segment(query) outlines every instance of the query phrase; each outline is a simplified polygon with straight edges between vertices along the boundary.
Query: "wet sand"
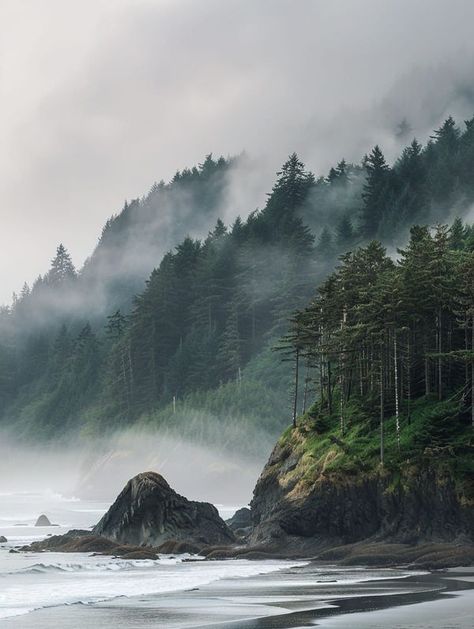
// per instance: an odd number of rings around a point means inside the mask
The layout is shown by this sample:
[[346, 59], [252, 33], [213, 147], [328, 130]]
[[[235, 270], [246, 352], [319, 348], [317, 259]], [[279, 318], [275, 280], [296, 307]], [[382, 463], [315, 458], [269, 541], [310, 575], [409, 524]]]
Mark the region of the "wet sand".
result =
[[[343, 581], [335, 582], [341, 568], [310, 564], [301, 568], [290, 568], [277, 573], [248, 578], [222, 580], [190, 591], [117, 599], [103, 603], [43, 609], [24, 616], [4, 620], [4, 627], [11, 629], [50, 629], [55, 626], [64, 629], [76, 629], [84, 627], [107, 629], [122, 627], [137, 629], [161, 628], [166, 629], [203, 629], [210, 626], [220, 629], [292, 629], [317, 626], [321, 627], [405, 629], [471, 629], [474, 615], [474, 569], [462, 569], [426, 574], [415, 573], [405, 578], [399, 578], [405, 572], [394, 570], [367, 570], [355, 568], [344, 572]], [[371, 580], [360, 583], [353, 583], [362, 576]]]

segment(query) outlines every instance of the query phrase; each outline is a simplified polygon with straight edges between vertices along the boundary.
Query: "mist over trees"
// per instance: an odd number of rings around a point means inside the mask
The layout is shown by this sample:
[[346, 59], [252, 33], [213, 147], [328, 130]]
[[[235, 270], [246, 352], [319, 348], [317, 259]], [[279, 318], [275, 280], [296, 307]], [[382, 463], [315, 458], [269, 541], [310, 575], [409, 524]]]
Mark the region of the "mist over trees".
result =
[[[410, 244], [399, 254], [402, 261], [395, 265], [375, 239], [390, 247], [404, 245], [413, 224], [430, 225], [465, 215], [474, 202], [474, 119], [466, 122], [462, 131], [449, 117], [423, 148], [415, 139], [390, 166], [378, 145], [356, 165], [341, 160], [325, 177], [315, 177], [294, 153], [280, 169], [265, 206], [226, 226], [218, 216], [226, 200], [229, 173], [238, 160], [207, 157], [201, 166], [178, 172], [170, 183], [159, 182], [144, 198], [126, 203], [122, 211], [107, 222], [96, 250], [80, 271], [75, 270], [65, 246], [59, 246], [49, 271], [0, 311], [0, 407], [4, 423], [14, 423], [20, 433], [53, 436], [72, 430], [104, 430], [143, 420], [176, 424], [180, 409], [195, 407], [218, 417], [230, 408], [239, 421], [258, 422], [275, 435], [290, 419], [289, 391], [293, 374], [270, 350], [288, 330], [288, 320], [299, 310], [297, 348], [312, 370], [320, 363], [321, 398], [333, 405], [333, 385], [338, 380], [346, 397], [358, 387], [373, 395], [383, 393], [382, 414], [425, 391], [443, 396], [467, 378], [459, 352], [472, 351], [472, 342], [457, 323], [472, 305], [472, 291], [458, 283], [471, 277], [462, 265], [472, 259], [474, 232], [458, 218], [449, 231], [439, 227], [433, 236], [425, 227], [412, 228]], [[340, 268], [322, 285], [320, 305], [303, 308], [342, 255]], [[199, 239], [188, 233], [195, 228], [209, 235]], [[417, 379], [422, 362], [425, 375], [423, 387]], [[313, 308], [324, 309], [324, 326]], [[351, 364], [354, 353], [360, 353], [363, 362]]]

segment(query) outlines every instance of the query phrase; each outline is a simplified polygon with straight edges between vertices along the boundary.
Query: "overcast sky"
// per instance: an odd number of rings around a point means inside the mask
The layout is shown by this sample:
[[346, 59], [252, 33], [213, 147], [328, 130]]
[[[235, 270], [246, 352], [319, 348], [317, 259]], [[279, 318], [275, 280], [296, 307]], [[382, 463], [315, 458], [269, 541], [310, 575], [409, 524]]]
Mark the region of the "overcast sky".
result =
[[262, 162], [261, 188], [252, 190], [251, 208], [262, 203], [273, 173], [292, 150], [299, 152], [310, 168], [320, 174], [339, 158], [357, 159], [377, 140], [391, 157], [397, 149], [394, 130], [404, 116], [422, 140], [428, 128], [448, 112], [461, 116], [474, 114], [473, 48], [474, 1], [462, 0], [0, 0], [0, 303], [8, 301], [13, 290], [47, 270], [57, 244], [64, 241], [78, 267], [93, 249], [105, 220], [122, 206], [124, 199], [143, 195], [155, 180], [170, 178], [176, 169], [201, 161], [206, 153], [230, 155], [245, 150]]

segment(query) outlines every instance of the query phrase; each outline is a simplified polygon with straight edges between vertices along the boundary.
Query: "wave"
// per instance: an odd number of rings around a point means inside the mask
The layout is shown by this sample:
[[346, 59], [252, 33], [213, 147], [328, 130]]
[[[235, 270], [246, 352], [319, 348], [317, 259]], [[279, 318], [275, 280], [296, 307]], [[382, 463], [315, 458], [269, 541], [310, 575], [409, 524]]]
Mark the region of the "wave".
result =
[[63, 563], [37, 563], [10, 573], [9, 574], [67, 573], [102, 572], [115, 572], [131, 570], [153, 568], [159, 566], [170, 566], [178, 564], [190, 558], [191, 555], [183, 554], [178, 557], [173, 556], [161, 555], [157, 560], [147, 559], [134, 560], [118, 559], [108, 559], [104, 561], [88, 562], [81, 563], [77, 562]]
[[246, 560], [226, 560], [211, 562], [200, 561], [184, 562], [185, 557], [162, 556], [157, 560], [99, 560], [87, 558], [81, 563], [37, 563], [18, 571], [4, 575], [0, 597], [0, 618], [29, 613], [40, 608], [79, 604], [90, 605], [100, 601], [105, 601], [123, 597], [129, 598], [136, 596], [189, 590], [221, 579], [250, 577], [277, 571], [292, 566], [304, 565], [308, 562], [267, 561], [263, 562], [254, 562]]

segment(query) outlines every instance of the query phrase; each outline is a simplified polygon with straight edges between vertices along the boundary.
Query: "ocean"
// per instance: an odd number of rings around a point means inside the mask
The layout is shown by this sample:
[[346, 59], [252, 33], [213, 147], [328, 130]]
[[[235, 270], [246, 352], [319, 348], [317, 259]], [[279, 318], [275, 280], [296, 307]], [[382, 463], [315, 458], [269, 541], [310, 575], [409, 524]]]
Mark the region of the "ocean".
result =
[[[309, 560], [226, 560], [206, 561], [187, 555], [162, 555], [156, 560], [129, 560], [85, 553], [12, 552], [16, 547], [74, 528], [91, 528], [108, 508], [110, 503], [67, 497], [51, 491], [38, 492], [0, 493], [0, 532], [8, 541], [0, 545], [0, 626], [10, 629], [81, 629], [85, 627], [107, 629], [208, 629], [301, 629], [305, 627], [350, 627], [354, 618], [354, 627], [471, 628], [474, 578], [473, 573], [437, 575], [406, 569], [377, 569], [318, 564]], [[224, 518], [230, 517], [238, 506], [216, 505]], [[55, 526], [35, 527], [36, 520], [43, 512]], [[417, 617], [417, 624], [410, 624], [409, 619]]]
[[[92, 527], [109, 507], [108, 503], [81, 500], [73, 497], [65, 497], [51, 491], [39, 493], [0, 493], [0, 536], [7, 537], [7, 542], [0, 545], [0, 619], [23, 615], [45, 608], [78, 604], [88, 605], [118, 598], [188, 590], [225, 578], [239, 578], [276, 571], [286, 566], [289, 562], [275, 561], [256, 562], [243, 560], [206, 562], [194, 561], [187, 555], [174, 556], [163, 555], [157, 560], [125, 560], [117, 558], [79, 553], [36, 553], [10, 552], [19, 546], [76, 528], [86, 529]], [[54, 526], [36, 527], [35, 522], [40, 514], [45, 514]], [[229, 518], [238, 507], [218, 505], [222, 517]]]

